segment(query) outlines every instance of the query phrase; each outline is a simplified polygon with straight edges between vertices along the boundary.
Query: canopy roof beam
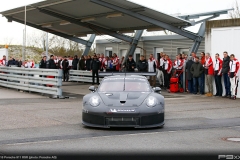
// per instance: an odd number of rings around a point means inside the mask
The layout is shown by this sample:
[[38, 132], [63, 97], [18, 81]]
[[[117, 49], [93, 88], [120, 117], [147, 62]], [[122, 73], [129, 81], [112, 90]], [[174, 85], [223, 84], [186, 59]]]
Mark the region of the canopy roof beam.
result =
[[165, 29], [173, 32], [188, 38], [194, 40], [199, 36], [197, 35], [192, 33], [181, 28], [176, 27], [158, 20], [145, 16], [138, 13], [133, 12], [124, 8], [111, 4], [101, 0], [91, 0], [91, 2], [92, 2], [99, 5], [115, 10], [128, 15], [130, 16], [144, 21], [155, 25]]
[[123, 62], [124, 64], [127, 60], [130, 54], [131, 55], [133, 56], [138, 45], [138, 43], [144, 31], [145, 30], [137, 30], [134, 37], [134, 44], [133, 42], [129, 49], [127, 54], [124, 58], [124, 62]]
[[94, 32], [99, 33], [103, 33], [111, 36], [122, 40], [128, 42], [132, 44], [133, 42], [133, 38], [130, 37], [122, 34], [119, 34], [116, 32], [102, 27], [91, 24], [90, 23], [82, 22], [80, 20], [67, 16], [63, 14], [59, 13], [49, 10], [42, 8], [38, 8], [39, 11], [43, 13], [60, 19], [63, 20], [67, 21], [74, 24], [88, 28], [93, 30]]
[[[54, 34], [63, 38], [65, 38], [84, 45], [89, 45], [89, 43], [92, 43], [87, 41], [73, 36], [62, 33], [48, 28], [44, 28], [42, 27], [29, 22], [26, 22], [26, 26], [27, 25], [34, 28], [50, 33]], [[9, 16], [5, 17], [10, 21], [14, 21], [22, 24], [25, 24], [25, 22], [16, 18], [12, 17], [7, 17]]]

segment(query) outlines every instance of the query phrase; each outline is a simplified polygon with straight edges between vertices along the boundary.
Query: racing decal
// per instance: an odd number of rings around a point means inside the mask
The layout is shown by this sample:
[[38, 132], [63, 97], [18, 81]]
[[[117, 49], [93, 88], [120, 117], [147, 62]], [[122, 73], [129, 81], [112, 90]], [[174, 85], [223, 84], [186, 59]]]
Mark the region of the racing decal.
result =
[[110, 109], [109, 113], [110, 112], [112, 113], [125, 112], [129, 112], [130, 113], [135, 112], [135, 109]]

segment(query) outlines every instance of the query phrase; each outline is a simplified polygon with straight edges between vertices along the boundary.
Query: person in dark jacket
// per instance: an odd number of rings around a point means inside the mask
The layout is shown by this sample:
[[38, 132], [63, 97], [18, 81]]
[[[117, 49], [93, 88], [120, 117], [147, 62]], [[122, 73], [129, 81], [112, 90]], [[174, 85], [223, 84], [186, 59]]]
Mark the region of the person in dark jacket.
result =
[[[192, 70], [190, 70], [193, 76], [193, 80], [194, 92], [193, 94], [197, 94], [197, 88], [200, 87], [201, 81], [201, 75], [204, 71], [204, 69], [201, 63], [199, 63], [199, 57], [196, 56], [195, 59], [195, 63], [192, 64], [191, 69]], [[204, 94], [202, 90], [200, 90], [200, 94], [204, 95], [202, 94]], [[196, 84], [198, 80], [198, 87]]]
[[92, 60], [91, 56], [88, 56], [87, 60], [86, 61], [86, 70], [89, 71], [91, 70], [91, 64]]
[[59, 69], [63, 69], [61, 67], [62, 61], [62, 57], [59, 57], [58, 64], [57, 68]]
[[15, 64], [18, 68], [19, 64], [19, 62], [18, 58], [15, 62]]
[[193, 93], [193, 73], [192, 75], [191, 70], [192, 64], [195, 62], [192, 61], [192, 57], [189, 57], [185, 67], [186, 67], [187, 76], [188, 84], [188, 91], [189, 93]]
[[141, 55], [139, 62], [138, 60], [137, 68], [139, 72], [148, 72], [148, 64], [147, 60], [146, 60], [144, 55]]
[[47, 67], [45, 68], [52, 69], [57, 69], [57, 67], [54, 60], [54, 55], [51, 55], [50, 58], [50, 60], [48, 60], [46, 65]]
[[86, 70], [86, 60], [84, 56], [82, 56], [80, 61], [79, 62], [79, 70]]
[[91, 64], [92, 79], [92, 85], [96, 84], [95, 83], [95, 74], [97, 79], [97, 84], [99, 84], [99, 72], [101, 68], [101, 64], [98, 58], [96, 57], [98, 56], [94, 56], [92, 61]]
[[10, 57], [10, 59], [7, 64], [7, 66], [15, 65], [15, 61], [14, 58]]
[[132, 56], [133, 55], [129, 55], [129, 57], [123, 65], [123, 68], [126, 68], [126, 71], [129, 72], [134, 72], [135, 67], [136, 69], [136, 64]]
[[231, 86], [230, 81], [230, 77], [229, 79], [228, 73], [230, 69], [229, 65], [230, 61], [230, 56], [229, 58], [228, 52], [225, 51], [223, 54], [224, 58], [223, 59], [222, 70], [222, 74], [224, 81], [224, 82], [226, 93], [223, 97], [231, 97], [230, 86]]
[[46, 62], [47, 64], [46, 58], [48, 57], [44, 56], [39, 64], [39, 68], [44, 69], [46, 69]]
[[21, 56], [18, 60], [18, 64], [17, 65], [18, 67], [22, 67], [23, 65], [22, 59]]
[[62, 62], [63, 78], [64, 83], [66, 81], [68, 81], [69, 77], [69, 73], [68, 75], [69, 71], [69, 61], [68, 61], [66, 56], [64, 56], [64, 60]]
[[73, 60], [72, 63], [73, 70], [77, 70], [77, 66], [79, 62], [78, 56], [76, 55], [75, 55]]

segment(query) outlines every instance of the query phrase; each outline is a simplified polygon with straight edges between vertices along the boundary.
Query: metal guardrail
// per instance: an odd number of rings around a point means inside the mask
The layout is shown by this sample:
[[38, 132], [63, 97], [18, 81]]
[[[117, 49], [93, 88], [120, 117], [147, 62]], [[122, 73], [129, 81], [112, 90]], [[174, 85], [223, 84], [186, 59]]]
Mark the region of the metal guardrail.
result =
[[[62, 70], [48, 69], [37, 69], [33, 68], [27, 69], [29, 68], [11, 67], [6, 67], [0, 66], [0, 86], [27, 91], [42, 93], [57, 96], [59, 97], [62, 96], [62, 88], [61, 90], [62, 82]], [[50, 77], [55, 77], [53, 78]]]
[[[69, 73], [69, 81], [78, 82], [90, 82], [91, 84], [92, 80], [92, 72], [88, 71], [74, 70], [70, 70]], [[154, 76], [157, 74], [154, 72], [126, 72], [128, 73], [122, 72], [100, 72], [99, 75], [99, 77], [102, 77], [116, 75], [133, 75], [150, 76]], [[99, 78], [99, 82], [101, 82], [103, 78]], [[95, 77], [95, 81], [96, 83], [96, 79]]]
[[[69, 73], [69, 81], [76, 82], [87, 82], [92, 83], [92, 72], [88, 71], [74, 70], [70, 70]], [[102, 78], [99, 78], [99, 82], [103, 81], [102, 80]], [[97, 80], [95, 77], [95, 82], [97, 82]]]

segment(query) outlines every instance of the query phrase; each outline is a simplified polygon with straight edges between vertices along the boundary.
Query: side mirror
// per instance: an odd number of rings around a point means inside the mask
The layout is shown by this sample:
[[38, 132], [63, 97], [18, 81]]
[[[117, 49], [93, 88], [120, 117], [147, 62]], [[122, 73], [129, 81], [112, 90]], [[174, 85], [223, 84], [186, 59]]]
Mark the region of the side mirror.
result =
[[152, 89], [155, 91], [153, 92], [160, 93], [161, 92], [161, 88], [160, 87], [156, 87]]
[[96, 90], [95, 86], [90, 86], [89, 89], [90, 91], [95, 92]]

